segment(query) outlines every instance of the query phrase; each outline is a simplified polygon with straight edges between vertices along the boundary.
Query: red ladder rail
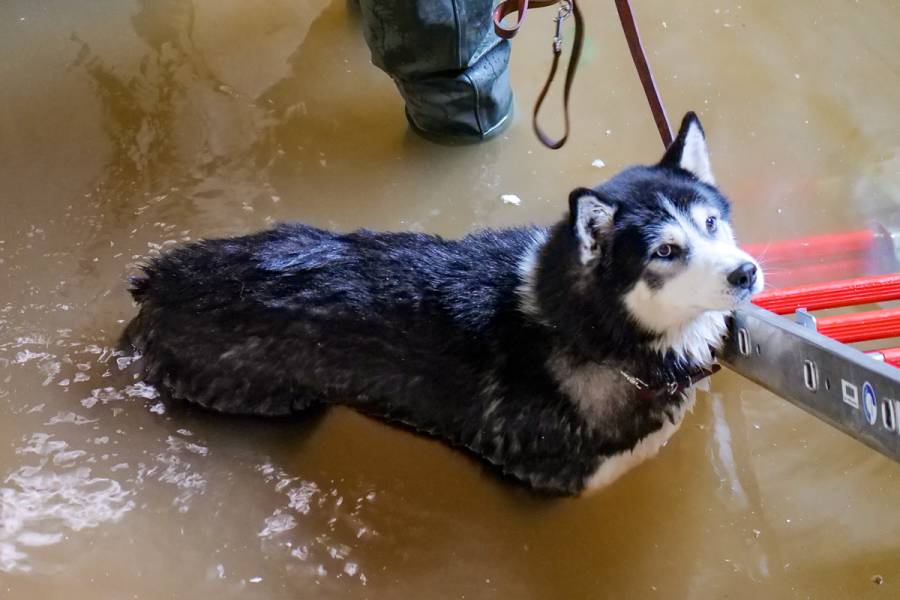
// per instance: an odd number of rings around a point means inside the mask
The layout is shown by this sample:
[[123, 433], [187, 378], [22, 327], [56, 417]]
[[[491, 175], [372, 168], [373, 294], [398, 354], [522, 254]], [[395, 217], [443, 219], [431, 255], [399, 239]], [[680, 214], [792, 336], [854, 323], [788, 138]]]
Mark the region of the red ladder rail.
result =
[[818, 332], [837, 341], [846, 343], [888, 338], [900, 336], [900, 308], [889, 309], [818, 318], [816, 322]]
[[887, 348], [876, 351], [870, 352], [868, 354], [879, 360], [896, 367], [900, 367], [900, 347], [894, 347], [892, 348]]
[[872, 270], [872, 261], [863, 255], [843, 260], [836, 260], [832, 262], [802, 264], [804, 263], [791, 264], [775, 267], [764, 267], [767, 282], [777, 289], [822, 283], [828, 281], [859, 278], [878, 272]]
[[753, 303], [776, 314], [786, 314], [795, 312], [799, 308], [814, 310], [841, 307], [900, 299], [900, 273], [881, 275], [766, 291], [754, 296]]
[[775, 263], [786, 263], [800, 261], [836, 259], [845, 259], [849, 256], [869, 253], [877, 243], [878, 235], [873, 231], [868, 229], [855, 231], [804, 237], [767, 243], [760, 243], [743, 246], [743, 249], [761, 261], [765, 265]]

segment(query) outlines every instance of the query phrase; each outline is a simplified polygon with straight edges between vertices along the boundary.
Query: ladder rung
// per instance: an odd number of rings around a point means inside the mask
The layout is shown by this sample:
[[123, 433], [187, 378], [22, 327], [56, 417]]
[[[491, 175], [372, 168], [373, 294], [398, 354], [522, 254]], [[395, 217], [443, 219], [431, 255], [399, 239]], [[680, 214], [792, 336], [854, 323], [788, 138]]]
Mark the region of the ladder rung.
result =
[[818, 332], [837, 341], [846, 343], [895, 337], [900, 336], [900, 308], [890, 309], [818, 318], [816, 323]]
[[900, 347], [895, 347], [891, 348], [887, 348], [867, 353], [880, 360], [895, 367], [900, 367]]
[[754, 304], [778, 314], [794, 313], [800, 307], [810, 310], [816, 310], [900, 299], [900, 272], [895, 274], [874, 276], [766, 291], [759, 294], [753, 300]]
[[792, 262], [804, 262], [834, 258], [845, 258], [852, 255], [869, 253], [879, 237], [871, 230], [859, 230], [856, 231], [836, 233], [763, 243], [751, 244], [742, 248], [765, 264], [780, 264]]

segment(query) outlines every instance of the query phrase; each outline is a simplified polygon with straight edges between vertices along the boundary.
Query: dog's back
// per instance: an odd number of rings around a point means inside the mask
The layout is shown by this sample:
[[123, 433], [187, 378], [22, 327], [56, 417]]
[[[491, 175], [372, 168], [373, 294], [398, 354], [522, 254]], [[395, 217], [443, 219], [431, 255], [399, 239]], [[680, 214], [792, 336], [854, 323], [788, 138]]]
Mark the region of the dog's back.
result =
[[287, 414], [337, 396], [342, 402], [367, 397], [390, 397], [395, 403], [390, 409], [402, 414], [404, 397], [417, 394], [422, 398], [464, 393], [465, 386], [477, 387], [479, 369], [498, 340], [498, 318], [515, 312], [516, 263], [537, 230], [484, 231], [454, 242], [426, 234], [357, 232], [341, 235], [298, 224], [238, 238], [206, 241], [183, 247], [152, 261], [133, 282], [132, 293], [142, 309], [125, 333], [128, 340], [143, 355], [146, 379], [172, 395], [222, 412], [267, 415]]

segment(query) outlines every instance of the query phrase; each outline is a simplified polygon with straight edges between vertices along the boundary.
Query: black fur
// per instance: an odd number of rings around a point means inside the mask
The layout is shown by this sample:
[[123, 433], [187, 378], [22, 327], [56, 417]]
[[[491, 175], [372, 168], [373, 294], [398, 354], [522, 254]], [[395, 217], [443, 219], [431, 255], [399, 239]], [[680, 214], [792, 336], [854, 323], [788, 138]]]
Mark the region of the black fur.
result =
[[[628, 449], [661, 426], [685, 400], [681, 394], [659, 394], [649, 401], [636, 402], [634, 386], [623, 379], [610, 387], [615, 407], [598, 420], [565, 393], [551, 365], [563, 358], [570, 368], [598, 364], [633, 374], [654, 385], [684, 375], [694, 367], [649, 349], [655, 336], [635, 325], [622, 303], [622, 296], [642, 276], [648, 253], [647, 231], [662, 218], [653, 195], [660, 190], [677, 202], [689, 203], [699, 195], [721, 204], [726, 219], [728, 203], [713, 189], [676, 167], [665, 165], [629, 169], [596, 190], [576, 190], [571, 198], [590, 192], [616, 208], [613, 230], [598, 235], [599, 259], [586, 267], [579, 261], [572, 216], [548, 230], [536, 227], [474, 233], [457, 241], [431, 235], [361, 231], [341, 235], [297, 223], [238, 238], [204, 241], [179, 248], [149, 263], [131, 289], [140, 309], [124, 336], [142, 355], [145, 380], [171, 395], [226, 414], [285, 415], [325, 403], [343, 403], [466, 447], [504, 472], [541, 490], [577, 493], [606, 457]], [[523, 310], [518, 266], [527, 250], [545, 235], [533, 285], [538, 314]]]

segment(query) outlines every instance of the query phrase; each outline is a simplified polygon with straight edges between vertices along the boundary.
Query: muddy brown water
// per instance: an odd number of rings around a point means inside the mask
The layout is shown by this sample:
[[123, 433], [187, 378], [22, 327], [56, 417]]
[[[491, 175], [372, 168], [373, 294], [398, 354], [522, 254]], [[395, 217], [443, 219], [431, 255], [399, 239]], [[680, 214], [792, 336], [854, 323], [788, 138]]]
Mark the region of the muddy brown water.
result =
[[[409, 134], [391, 80], [371, 66], [355, 17], [342, 0], [184, 0], [121, 2], [10, 1], [0, 7], [0, 594], [5, 599], [86, 598], [900, 598], [900, 468], [735, 374], [720, 373], [661, 455], [592, 498], [541, 499], [492, 475], [477, 462], [443, 445], [339, 409], [304, 418], [270, 421], [228, 418], [187, 409], [166, 410], [114, 352], [115, 339], [133, 312], [123, 280], [141, 259], [189, 239], [253, 231], [280, 220], [300, 220], [332, 228], [412, 229], [456, 236], [478, 227], [551, 221], [561, 215], [568, 189], [606, 177], [627, 164], [654, 160], [660, 150], [610, 2], [586, 5], [590, 37], [573, 101], [577, 128], [567, 149], [553, 154], [539, 147], [523, 117], [501, 138], [479, 146], [446, 149]], [[672, 118], [690, 107], [702, 112], [720, 184], [734, 199], [738, 233], [749, 242], [856, 227], [895, 210], [900, 188], [900, 9], [890, 1], [647, 2], [635, 7]], [[513, 81], [523, 115], [544, 76], [552, 24], [536, 11], [513, 49]], [[502, 193], [521, 196], [519, 207], [501, 202]]]

